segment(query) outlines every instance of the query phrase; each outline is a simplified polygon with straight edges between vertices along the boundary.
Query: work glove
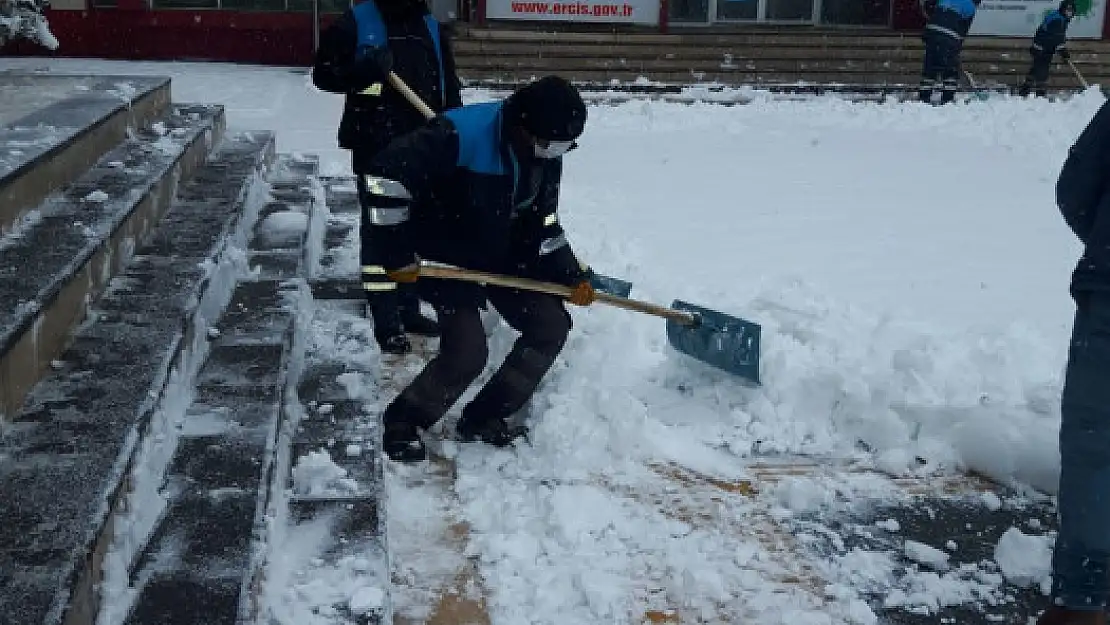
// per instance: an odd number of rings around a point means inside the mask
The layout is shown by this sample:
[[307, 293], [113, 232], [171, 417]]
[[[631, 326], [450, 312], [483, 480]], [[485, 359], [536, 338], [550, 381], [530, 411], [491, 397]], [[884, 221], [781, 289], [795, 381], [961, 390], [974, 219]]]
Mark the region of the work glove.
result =
[[597, 300], [597, 293], [589, 280], [584, 280], [577, 284], [567, 299], [572, 303], [579, 306], [588, 306]]
[[386, 276], [391, 280], [398, 283], [415, 283], [419, 277], [420, 269], [419, 262], [415, 262], [398, 269], [386, 270]]
[[392, 71], [393, 63], [393, 57], [388, 47], [368, 47], [363, 49], [349, 69], [349, 74], [353, 91], [357, 93], [372, 85], [387, 82], [388, 74]]

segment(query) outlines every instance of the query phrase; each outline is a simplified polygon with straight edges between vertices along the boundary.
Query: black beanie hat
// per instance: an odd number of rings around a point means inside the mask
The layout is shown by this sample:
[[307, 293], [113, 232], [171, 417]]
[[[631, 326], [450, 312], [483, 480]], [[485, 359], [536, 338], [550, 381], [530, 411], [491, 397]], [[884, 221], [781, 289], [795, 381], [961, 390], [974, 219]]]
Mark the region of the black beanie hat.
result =
[[1073, 13], [1076, 12], [1076, 4], [1075, 0], [1062, 0], [1058, 10], [1061, 13], [1065, 12], [1066, 9], [1070, 9]]
[[518, 124], [534, 137], [551, 141], [573, 141], [582, 134], [587, 115], [586, 107], [576, 88], [565, 80], [557, 76], [547, 76], [519, 89], [508, 98], [504, 106], [504, 114], [507, 121], [512, 124]]

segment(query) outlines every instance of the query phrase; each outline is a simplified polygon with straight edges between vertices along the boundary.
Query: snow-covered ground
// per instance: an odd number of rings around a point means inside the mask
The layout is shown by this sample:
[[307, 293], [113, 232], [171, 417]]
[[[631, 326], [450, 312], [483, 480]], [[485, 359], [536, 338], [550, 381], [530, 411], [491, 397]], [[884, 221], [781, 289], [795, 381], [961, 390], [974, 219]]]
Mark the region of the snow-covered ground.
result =
[[[893, 103], [848, 103], [832, 96], [787, 102], [757, 94], [748, 106], [638, 102], [592, 108], [581, 148], [567, 156], [561, 214], [578, 252], [599, 271], [634, 281], [633, 296], [663, 303], [679, 297], [763, 324], [763, 386], [751, 389], [668, 350], [662, 321], [602, 307], [574, 311], [575, 331], [560, 361], [534, 400], [532, 446], [510, 451], [446, 447], [459, 466], [450, 499], [431, 487], [405, 492], [403, 474], [391, 476], [390, 518], [395, 560], [411, 575], [417, 561], [433, 576], [452, 569], [458, 554], [423, 546], [413, 531], [462, 522], [493, 623], [753, 622], [791, 625], [876, 622], [864, 594], [885, 587], [886, 606], [916, 609], [983, 598], [1009, 582], [1043, 585], [1051, 536], [1033, 524], [1009, 531], [997, 545], [993, 568], [945, 571], [946, 554], [958, 546], [905, 544], [903, 555], [927, 569], [895, 589], [892, 554], [853, 549], [814, 565], [787, 558], [773, 521], [905, 495], [875, 474], [835, 470], [837, 461], [855, 460], [893, 475], [975, 471], [1053, 491], [1057, 472], [1058, 397], [1073, 306], [1066, 288], [1079, 248], [1053, 206], [1053, 184], [1069, 145], [1102, 101], [1095, 89], [1062, 103], [1004, 98], [943, 108]], [[319, 153], [326, 173], [346, 171], [346, 155], [333, 146], [341, 99], [314, 90], [307, 76], [298, 70], [220, 65], [19, 59], [0, 61], [0, 70], [10, 67], [172, 76], [175, 101], [226, 104], [230, 127], [277, 130], [279, 150]], [[826, 472], [785, 478], [753, 495], [742, 485], [758, 478], [755, 462], [777, 453], [829, 459]], [[495, 335], [494, 360], [508, 348], [510, 334]], [[1011, 505], [984, 497], [983, 510]], [[879, 526], [897, 535], [897, 522]]]

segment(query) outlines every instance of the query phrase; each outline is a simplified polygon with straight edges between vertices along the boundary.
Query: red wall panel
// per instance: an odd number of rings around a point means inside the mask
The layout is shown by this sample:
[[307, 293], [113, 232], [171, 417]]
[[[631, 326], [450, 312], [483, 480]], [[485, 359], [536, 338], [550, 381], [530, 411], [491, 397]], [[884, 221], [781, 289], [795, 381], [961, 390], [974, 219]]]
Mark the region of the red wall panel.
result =
[[[50, 10], [48, 17], [51, 29], [61, 42], [61, 47], [53, 53], [28, 42], [19, 42], [0, 51], [0, 55], [9, 54], [139, 60], [207, 60], [279, 65], [307, 66], [312, 64], [314, 32], [311, 13], [283, 13], [200, 10], [129, 10], [120, 8], [79, 11]], [[326, 26], [334, 17], [322, 17], [322, 28]]]

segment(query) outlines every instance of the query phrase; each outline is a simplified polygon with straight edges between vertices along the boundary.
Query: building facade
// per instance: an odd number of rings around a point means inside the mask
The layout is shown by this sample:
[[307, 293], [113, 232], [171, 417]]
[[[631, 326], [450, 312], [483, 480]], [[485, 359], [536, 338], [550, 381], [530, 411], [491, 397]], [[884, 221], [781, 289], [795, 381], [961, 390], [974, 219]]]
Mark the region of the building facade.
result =
[[[152, 60], [209, 60], [299, 66], [310, 65], [319, 31], [347, 7], [350, 0], [53, 0], [48, 15], [51, 28], [63, 45], [52, 53], [25, 42], [7, 46], [0, 54], [49, 54], [76, 57]], [[785, 27], [914, 31], [924, 25], [919, 0], [428, 0], [440, 19], [480, 24], [502, 23], [525, 28], [545, 28], [558, 25], [558, 30], [605, 27], [673, 33], [718, 28], [734, 29], [748, 24]], [[1059, 0], [983, 0], [971, 33], [978, 35], [1029, 37], [1045, 12], [1056, 7]], [[1106, 39], [1110, 32], [1105, 0], [1078, 0], [1079, 15], [1069, 30], [1070, 38]]]

